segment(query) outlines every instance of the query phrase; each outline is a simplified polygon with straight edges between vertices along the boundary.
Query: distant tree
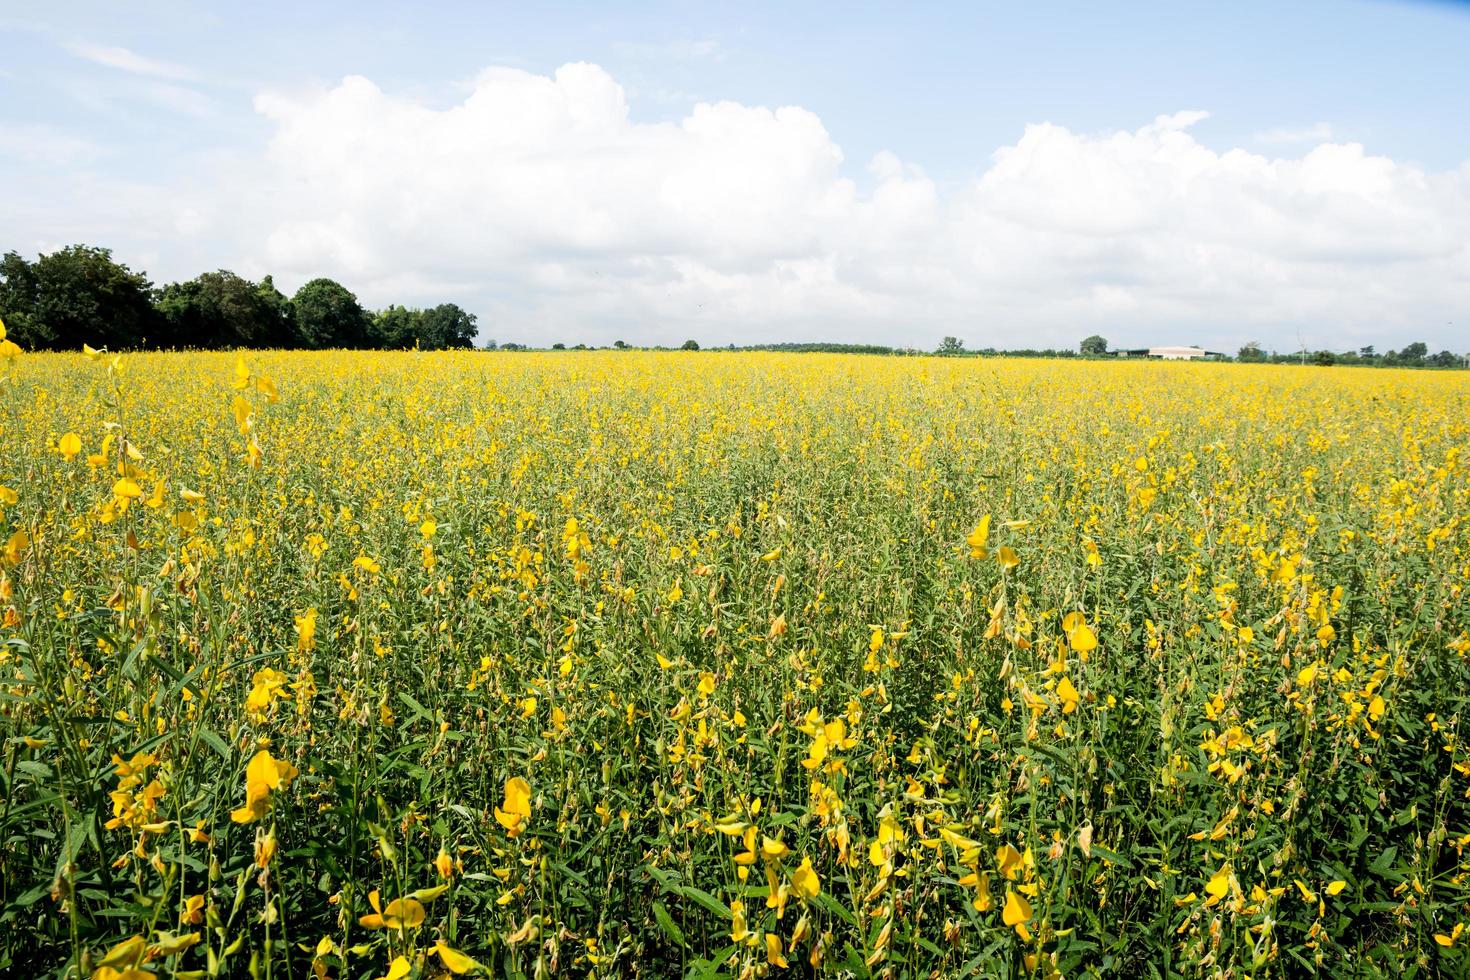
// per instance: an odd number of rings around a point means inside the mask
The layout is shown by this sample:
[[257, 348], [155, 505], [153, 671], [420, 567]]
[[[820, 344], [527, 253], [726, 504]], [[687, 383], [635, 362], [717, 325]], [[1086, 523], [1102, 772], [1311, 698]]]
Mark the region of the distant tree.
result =
[[1237, 360], [1244, 362], [1261, 362], [1267, 360], [1267, 356], [1257, 341], [1250, 341], [1240, 348], [1237, 354]]
[[303, 285], [292, 299], [297, 337], [302, 346], [312, 349], [341, 348], [360, 348], [367, 345], [372, 322], [370, 317], [358, 302], [356, 296], [339, 283], [327, 278], [317, 278]]
[[1360, 358], [1366, 360], [1370, 360], [1375, 358], [1376, 354], [1374, 345], [1365, 345], [1359, 349], [1358, 353]]
[[696, 351], [700, 349], [699, 344], [694, 339], [689, 339], [682, 344], [680, 349], [687, 351]]
[[941, 355], [952, 356], [964, 353], [964, 340], [951, 336], [946, 336], [942, 340], [936, 352]]
[[1099, 335], [1092, 335], [1080, 342], [1080, 352], [1084, 355], [1106, 355], [1109, 346], [1106, 339]]
[[33, 266], [18, 253], [12, 251], [6, 253], [0, 261], [0, 317], [6, 322], [8, 334], [13, 341], [31, 349], [54, 347], [54, 335], [48, 325], [36, 321], [34, 315], [37, 299], [37, 288]]
[[472, 347], [477, 332], [476, 317], [453, 303], [443, 303], [422, 311], [419, 328], [419, 346], [424, 349], [463, 349]]
[[399, 305], [391, 305], [373, 315], [368, 338], [372, 346], [381, 349], [396, 350], [412, 347], [420, 332], [421, 326], [422, 312]]
[[501, 345], [499, 349], [505, 351], [522, 351], [527, 349], [525, 345], [513, 342], [508, 342]]
[[110, 250], [78, 244], [53, 253], [39, 255], [35, 263], [28, 263], [15, 252], [8, 253], [0, 264], [0, 315], [4, 316], [18, 344], [35, 349], [77, 348], [84, 343], [120, 350], [157, 342], [160, 320], [152, 305], [152, 285], [143, 274], [132, 272], [126, 265], [113, 261]]
[[566, 350], [566, 345], [561, 342], [557, 342], [552, 344], [552, 350]]
[[156, 307], [162, 319], [161, 345], [204, 348], [239, 347], [265, 348], [291, 345], [294, 333], [289, 305], [271, 282], [253, 283], [226, 270], [203, 274], [186, 282], [169, 284], [159, 293]]
[[1429, 358], [1430, 363], [1437, 367], [1445, 368], [1458, 366], [1460, 360], [1455, 354], [1448, 350], [1443, 350]]
[[1333, 352], [1326, 350], [1319, 350], [1313, 354], [1313, 362], [1320, 366], [1331, 366], [1337, 362], [1337, 357]]
[[1428, 354], [1428, 349], [1426, 344], [1422, 342], [1416, 342], [1405, 346], [1399, 353], [1400, 360], [1409, 364], [1417, 364], [1422, 362]]
[[492, 338], [488, 338], [481, 347], [482, 350], [489, 351], [493, 351], [497, 350], [497, 342]]
[[618, 340], [614, 342], [614, 348], [619, 350], [623, 350], [627, 349], [628, 345], [622, 340]]

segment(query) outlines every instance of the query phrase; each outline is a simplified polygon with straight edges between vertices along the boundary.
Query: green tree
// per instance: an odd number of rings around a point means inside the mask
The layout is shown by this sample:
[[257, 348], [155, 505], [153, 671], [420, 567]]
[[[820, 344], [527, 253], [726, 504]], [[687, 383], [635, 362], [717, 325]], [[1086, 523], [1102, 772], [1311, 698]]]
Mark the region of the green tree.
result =
[[1417, 342], [1406, 345], [1399, 353], [1399, 359], [1405, 364], [1417, 364], [1422, 363], [1428, 354], [1428, 349], [1426, 344], [1422, 342]]
[[453, 303], [443, 303], [421, 312], [418, 338], [420, 347], [424, 349], [464, 349], [472, 347], [477, 332], [476, 317]]
[[1092, 335], [1080, 342], [1080, 352], [1084, 355], [1100, 356], [1106, 354], [1109, 346], [1107, 340], [1103, 337], [1099, 335]]
[[694, 339], [688, 339], [681, 346], [681, 350], [692, 351], [696, 351], [700, 349], [700, 345]]
[[953, 356], [964, 353], [964, 340], [951, 336], [945, 336], [942, 340], [937, 350], [938, 355]]
[[156, 305], [162, 320], [162, 343], [169, 346], [202, 348], [245, 347], [256, 348], [289, 346], [294, 334], [288, 303], [270, 281], [255, 284], [225, 269], [203, 274], [192, 280], [168, 285], [160, 292]]
[[377, 348], [392, 350], [412, 347], [420, 332], [422, 312], [399, 305], [392, 305], [374, 315], [369, 333], [370, 345]]
[[340, 284], [328, 278], [317, 278], [303, 285], [292, 299], [298, 343], [310, 349], [343, 348], [360, 348], [367, 345], [372, 324], [369, 316], [360, 305], [355, 295]]
[[34, 318], [37, 291], [33, 266], [17, 253], [13, 251], [6, 253], [0, 261], [0, 317], [5, 320], [10, 338], [27, 348], [38, 349], [56, 346], [53, 341], [53, 336], [44, 324], [37, 323]]
[[160, 320], [152, 304], [152, 285], [145, 276], [112, 259], [110, 250], [78, 244], [56, 252], [39, 255], [35, 263], [27, 263], [16, 252], [7, 253], [0, 268], [4, 283], [0, 290], [0, 315], [5, 316], [19, 343], [33, 349], [79, 348], [84, 343], [120, 350], [158, 343]]
[[1240, 348], [1237, 354], [1237, 360], [1244, 362], [1262, 362], [1267, 360], [1267, 355], [1262, 349], [1259, 343], [1255, 341], [1250, 341]]

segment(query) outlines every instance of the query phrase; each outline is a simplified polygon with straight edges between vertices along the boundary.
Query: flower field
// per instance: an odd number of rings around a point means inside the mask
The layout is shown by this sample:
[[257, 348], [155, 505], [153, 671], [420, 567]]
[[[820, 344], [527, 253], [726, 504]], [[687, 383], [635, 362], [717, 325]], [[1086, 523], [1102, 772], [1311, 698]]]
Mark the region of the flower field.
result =
[[1470, 971], [1470, 749], [1470, 381], [1464, 373], [1202, 364], [1025, 361], [707, 352], [31, 354], [15, 350], [0, 361], [0, 974], [78, 977], [759, 977], [1463, 975]]

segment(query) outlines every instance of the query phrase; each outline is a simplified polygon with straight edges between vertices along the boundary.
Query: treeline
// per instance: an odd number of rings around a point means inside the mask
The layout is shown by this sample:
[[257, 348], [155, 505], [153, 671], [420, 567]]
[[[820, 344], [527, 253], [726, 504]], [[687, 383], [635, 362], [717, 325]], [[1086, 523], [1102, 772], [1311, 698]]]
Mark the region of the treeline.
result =
[[145, 275], [115, 261], [106, 248], [76, 245], [28, 261], [13, 250], [0, 259], [0, 313], [13, 339], [28, 350], [78, 349], [83, 343], [112, 349], [327, 348], [390, 349], [418, 347], [425, 350], [472, 347], [477, 333], [476, 318], [451, 302], [420, 310], [396, 305], [377, 311], [366, 310], [350, 290], [330, 278], [313, 279], [287, 298], [268, 276], [256, 283], [225, 270], [205, 273], [193, 279], [156, 288]]
[[1467, 366], [1467, 355], [1462, 355], [1446, 350], [1431, 354], [1426, 344], [1416, 341], [1399, 350], [1391, 350], [1380, 353], [1371, 345], [1348, 351], [1325, 350], [1288, 352], [1265, 351], [1257, 343], [1250, 343], [1239, 349], [1235, 360], [1250, 363], [1304, 363], [1326, 366], [1342, 365], [1348, 366], [1413, 367], [1455, 368]]

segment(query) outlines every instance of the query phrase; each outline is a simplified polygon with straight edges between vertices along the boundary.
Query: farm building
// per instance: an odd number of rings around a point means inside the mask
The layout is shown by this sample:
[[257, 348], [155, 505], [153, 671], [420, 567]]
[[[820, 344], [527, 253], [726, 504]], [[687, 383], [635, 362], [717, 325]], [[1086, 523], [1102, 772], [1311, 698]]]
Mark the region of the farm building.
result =
[[1223, 358], [1225, 355], [1219, 352], [1209, 351], [1197, 346], [1160, 346], [1140, 349], [1122, 349], [1109, 352], [1116, 356], [1121, 357], [1148, 358], [1172, 360], [1213, 359]]

